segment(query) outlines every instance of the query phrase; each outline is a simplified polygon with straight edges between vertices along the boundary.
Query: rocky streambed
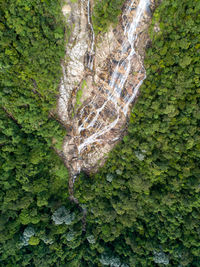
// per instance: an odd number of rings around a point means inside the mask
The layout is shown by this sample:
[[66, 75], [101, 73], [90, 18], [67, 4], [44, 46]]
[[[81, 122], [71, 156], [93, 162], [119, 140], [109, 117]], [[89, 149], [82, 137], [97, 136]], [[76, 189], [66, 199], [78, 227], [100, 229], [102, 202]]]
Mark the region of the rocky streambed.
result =
[[71, 28], [71, 33], [66, 48], [66, 54], [65, 59], [62, 64], [63, 75], [60, 87], [60, 94], [58, 102], [58, 114], [63, 123], [68, 129], [63, 146], [63, 153], [65, 158], [65, 162], [71, 174], [71, 191], [76, 175], [82, 170], [88, 172], [96, 171], [100, 165], [104, 163], [108, 153], [121, 138], [124, 134], [127, 121], [130, 111], [130, 106], [138, 95], [139, 89], [146, 76], [146, 74], [143, 63], [146, 45], [149, 40], [147, 30], [151, 20], [151, 13], [154, 8], [154, 0], [130, 0], [126, 1], [123, 7], [123, 11], [116, 28], [110, 28], [108, 32], [95, 38], [91, 20], [91, 10], [94, 3], [89, 0], [83, 0], [76, 3], [67, 2], [63, 8], [63, 12], [66, 18], [66, 22]]

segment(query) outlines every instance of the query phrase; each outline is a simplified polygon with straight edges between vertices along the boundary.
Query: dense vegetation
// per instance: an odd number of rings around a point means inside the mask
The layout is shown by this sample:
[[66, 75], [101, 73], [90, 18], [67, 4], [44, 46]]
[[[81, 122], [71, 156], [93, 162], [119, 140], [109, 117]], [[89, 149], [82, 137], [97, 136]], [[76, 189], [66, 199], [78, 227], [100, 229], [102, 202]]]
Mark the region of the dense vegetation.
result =
[[[200, 111], [199, 107], [200, 87], [199, 77], [200, 71], [200, 1], [183, 0], [169, 1], [165, 0], [155, 13], [151, 31], [152, 44], [148, 51], [146, 60], [147, 78], [141, 89], [140, 99], [133, 109], [128, 130], [128, 134], [112, 153], [104, 168], [97, 175], [90, 177], [82, 177], [76, 190], [79, 201], [85, 204], [88, 209], [88, 228], [96, 239], [96, 244], [91, 246], [94, 255], [103, 253], [105, 265], [109, 265], [109, 259], [115, 257], [132, 266], [200, 266], [200, 229], [199, 225], [200, 215], [200, 170], [199, 166], [200, 158]], [[153, 26], [160, 27], [160, 31], [156, 33]]]
[[[51, 148], [53, 144], [58, 149], [65, 132], [56, 120], [51, 115], [56, 103], [56, 95], [60, 77], [60, 61], [64, 53], [64, 25], [62, 20], [60, 3], [55, 1], [25, 0], [18, 1], [10, 0], [0, 1], [0, 97], [1, 101], [0, 106], [0, 186], [1, 190], [0, 197], [0, 254], [0, 266], [49, 266], [55, 262], [59, 262], [54, 255], [60, 245], [59, 243], [47, 244], [59, 239], [62, 231], [66, 231], [70, 226], [56, 226], [52, 224], [52, 213], [60, 206], [67, 203], [67, 172], [63, 164]], [[26, 242], [23, 238], [23, 233], [29, 226]], [[36, 233], [31, 236], [30, 229]]]
[[1, 18], [0, 29], [0, 44], [1, 48], [0, 53], [1, 65], [0, 76], [2, 89], [0, 93], [1, 100], [1, 104], [6, 112], [14, 117], [18, 124], [21, 125], [26, 133], [30, 133], [34, 132], [37, 136], [42, 136], [50, 145], [52, 137], [64, 137], [56, 121], [49, 118], [49, 110], [55, 106], [57, 89], [61, 73], [60, 60], [64, 53], [64, 28], [59, 4], [54, 1], [41, 1], [37, 0], [33, 1], [9, 1], [3, 0], [0, 5]]
[[96, 34], [100, 32], [105, 32], [107, 31], [110, 24], [112, 24], [116, 25], [118, 21], [118, 16], [121, 14], [122, 10], [122, 6], [125, 1], [126, 0], [95, 0], [95, 3], [93, 12], [92, 19], [94, 30]]
[[[165, 0], [156, 11], [150, 31], [152, 43], [147, 52], [146, 62], [147, 78], [141, 89], [141, 96], [133, 109], [127, 135], [111, 154], [105, 166], [95, 175], [88, 177], [82, 173], [77, 181], [75, 191], [82, 207], [87, 209], [86, 232], [82, 228], [82, 212], [68, 200], [67, 172], [64, 166], [52, 148], [60, 146], [64, 133], [54, 114], [57, 89], [60, 77], [60, 61], [64, 53], [64, 30], [59, 1], [19, 0], [5, 0], [0, 2], [0, 95], [1, 99], [0, 114], [0, 183], [1, 187], [0, 202], [0, 266], [34, 266], [38, 267], [61, 266], [77, 267], [88, 266], [114, 266], [118, 267], [161, 266], [183, 266], [200, 267], [200, 199], [199, 195], [200, 187], [199, 151], [200, 147], [199, 129], [200, 113], [199, 107], [200, 85], [200, 2], [196, 0]], [[155, 33], [154, 26], [160, 30]]]

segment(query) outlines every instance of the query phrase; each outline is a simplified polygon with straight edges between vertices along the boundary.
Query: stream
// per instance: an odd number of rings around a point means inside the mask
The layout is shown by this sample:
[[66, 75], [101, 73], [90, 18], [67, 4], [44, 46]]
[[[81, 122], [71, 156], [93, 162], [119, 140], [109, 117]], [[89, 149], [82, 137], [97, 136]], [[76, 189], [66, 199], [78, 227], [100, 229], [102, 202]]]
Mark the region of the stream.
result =
[[[100, 125], [100, 127], [96, 127], [96, 130], [89, 137], [85, 138], [80, 138], [81, 142], [78, 146], [78, 152], [79, 154], [85, 150], [87, 146], [97, 142], [101, 142], [101, 136], [108, 132], [115, 127], [118, 122], [120, 117], [120, 112], [126, 117], [128, 110], [129, 106], [134, 100], [137, 95], [139, 88], [143, 82], [146, 77], [145, 70], [142, 64], [140, 69], [141, 77], [137, 85], [133, 89], [133, 93], [125, 95], [123, 99], [124, 105], [120, 107], [119, 100], [123, 90], [131, 69], [132, 65], [132, 60], [135, 55], [139, 57], [136, 53], [135, 48], [135, 43], [137, 40], [137, 33], [138, 27], [143, 16], [149, 5], [149, 0], [140, 0], [138, 5], [136, 9], [132, 7], [136, 1], [130, 1], [130, 4], [125, 10], [122, 17], [127, 17], [126, 21], [123, 21], [124, 27], [124, 40], [122, 44], [121, 51], [120, 59], [112, 74], [108, 87], [109, 91], [107, 99], [100, 107], [95, 110], [94, 111], [94, 107], [98, 101], [98, 97], [94, 97], [88, 105], [87, 105], [91, 110], [90, 114], [83, 119], [80, 116], [80, 125], [78, 129], [79, 136], [83, 132], [90, 129], [99, 124], [99, 118], [100, 116], [108, 106], [110, 101], [114, 105], [115, 113], [115, 119], [109, 124], [104, 125]], [[93, 33], [94, 33], [92, 25], [90, 19], [90, 15], [88, 15], [88, 23]], [[94, 54], [94, 34], [92, 36], [92, 46], [91, 50]], [[91, 55], [89, 63], [90, 68], [94, 67], [93, 66], [93, 58]], [[81, 115], [86, 107], [84, 105], [80, 113]], [[89, 0], [88, 1], [88, 12], [90, 8]], [[130, 16], [132, 12], [135, 15]]]
[[[110, 131], [118, 124], [122, 117], [126, 117], [130, 105], [134, 100], [138, 93], [140, 87], [146, 77], [146, 72], [140, 58], [135, 49], [135, 45], [138, 35], [138, 28], [142, 19], [150, 4], [150, 0], [133, 0], [128, 2], [129, 4], [125, 9], [122, 15], [123, 33], [123, 41], [121, 45], [121, 49], [116, 66], [114, 67], [110, 78], [108, 84], [105, 85], [103, 89], [107, 92], [101, 104], [99, 95], [94, 95], [87, 104], [82, 106], [82, 107], [77, 115], [77, 123], [74, 123], [74, 138], [77, 148], [77, 154], [74, 158], [74, 163], [73, 167], [74, 171], [71, 183], [71, 188], [75, 182], [77, 175], [81, 171], [81, 166], [77, 160], [85, 150], [87, 154], [87, 148], [93, 144], [101, 144], [106, 133]], [[137, 77], [138, 80], [135, 87], [131, 88], [131, 92], [127, 92], [122, 96], [123, 91], [126, 86], [126, 82], [129, 76], [131, 70], [134, 57], [137, 57], [137, 61], [139, 62], [140, 66]], [[94, 66], [93, 62], [94, 60], [94, 49], [95, 37], [93, 27], [91, 20], [91, 13], [90, 0], [87, 0], [87, 21], [91, 34], [91, 44], [88, 65], [87, 67], [92, 70]], [[103, 120], [101, 118], [108, 109], [110, 113], [113, 113], [112, 121], [108, 121], [107, 118]], [[118, 139], [116, 136], [112, 138], [114, 141]], [[87, 135], [82, 134], [87, 131]], [[98, 88], [100, 92], [102, 88]], [[86, 110], [90, 110], [87, 113]]]
[[[65, 163], [70, 171], [69, 188], [70, 200], [76, 204], [82, 210], [83, 216], [83, 226], [84, 232], [86, 227], [86, 210], [80, 206], [78, 201], [74, 195], [74, 184], [78, 175], [81, 170], [86, 170], [93, 166], [110, 151], [110, 150], [123, 133], [123, 127], [127, 120], [130, 105], [134, 100], [138, 94], [139, 89], [146, 77], [146, 72], [139, 54], [136, 50], [136, 45], [145, 24], [144, 20], [151, 1], [152, 0], [133, 0], [128, 1], [122, 15], [122, 24], [117, 28], [120, 34], [115, 49], [110, 57], [113, 63], [109, 66], [108, 79], [102, 79], [101, 74], [103, 70], [99, 74], [94, 82], [96, 63], [94, 60], [95, 54], [95, 36], [91, 18], [91, 5], [90, 0], [81, 1], [82, 7], [86, 3], [87, 14], [86, 21], [90, 34], [91, 40], [88, 55], [87, 68], [91, 71], [81, 79], [89, 76], [93, 81], [88, 88], [88, 93], [87, 97], [77, 110], [76, 114], [69, 122], [71, 126], [71, 130], [64, 144], [64, 148], [63, 152], [65, 159]], [[65, 83], [67, 84], [68, 77], [64, 75], [61, 85], [61, 93], [64, 92]], [[68, 95], [63, 93], [62, 97], [66, 96], [63, 100], [67, 107], [69, 99]]]

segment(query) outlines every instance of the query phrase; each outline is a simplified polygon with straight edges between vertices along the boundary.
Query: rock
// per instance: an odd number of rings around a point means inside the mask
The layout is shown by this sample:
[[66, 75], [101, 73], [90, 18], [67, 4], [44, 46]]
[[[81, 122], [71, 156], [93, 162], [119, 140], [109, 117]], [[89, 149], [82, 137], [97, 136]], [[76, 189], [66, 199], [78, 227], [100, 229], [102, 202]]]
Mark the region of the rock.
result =
[[157, 33], [160, 32], [160, 27], [158, 23], [155, 23], [154, 27], [154, 31]]
[[62, 11], [64, 15], [65, 16], [71, 12], [71, 6], [69, 5], [65, 5], [62, 7]]
[[[63, 151], [66, 158], [65, 164], [70, 168], [71, 176], [75, 175], [81, 170], [88, 172], [94, 172], [105, 162], [107, 155], [124, 134], [124, 127], [127, 121], [127, 117], [130, 113], [129, 108], [132, 101], [137, 97], [139, 88], [146, 76], [143, 61], [145, 54], [145, 49], [149, 39], [147, 30], [151, 20], [151, 7], [154, 6], [154, 0], [149, 1], [151, 2], [150, 10], [147, 5], [140, 19], [136, 18], [139, 13], [137, 8], [140, 3], [145, 4], [144, 0], [139, 0], [134, 2], [133, 8], [125, 7], [121, 19], [121, 23], [114, 29], [110, 27], [109, 31], [96, 39], [96, 46], [94, 58], [94, 69], [88, 69], [88, 60], [86, 60], [91, 54], [91, 26], [88, 17], [88, 1], [82, 1], [79, 3], [70, 3], [71, 13], [67, 19], [68, 23], [74, 26], [66, 48], [66, 55], [65, 60], [62, 65], [63, 71], [63, 76], [60, 87], [60, 97], [58, 103], [58, 113], [60, 117], [65, 124], [70, 125], [72, 130], [69, 137], [65, 139], [63, 146]], [[138, 159], [143, 160], [144, 156], [142, 152], [135, 152]], [[136, 27], [130, 27], [134, 22], [140, 20]], [[78, 97], [77, 91], [81, 92], [81, 96]], [[71, 181], [71, 189], [73, 186], [74, 181]], [[107, 181], [111, 182], [110, 176]], [[131, 33], [135, 28], [135, 32]]]
[[69, 103], [72, 92], [76, 86], [80, 83], [83, 78], [85, 73], [84, 62], [84, 56], [88, 48], [88, 44], [89, 34], [87, 27], [87, 15], [85, 11], [85, 5], [87, 4], [82, 1], [80, 3], [71, 3], [69, 0], [63, 8], [63, 14], [66, 15], [66, 10], [69, 11], [71, 7], [70, 16], [67, 16], [67, 26], [71, 28], [71, 34], [68, 42], [66, 46], [66, 53], [65, 58], [63, 64], [62, 62], [63, 77], [60, 84], [60, 96], [58, 102], [58, 106], [57, 110], [59, 116], [64, 123], [68, 123], [70, 114], [68, 113]]

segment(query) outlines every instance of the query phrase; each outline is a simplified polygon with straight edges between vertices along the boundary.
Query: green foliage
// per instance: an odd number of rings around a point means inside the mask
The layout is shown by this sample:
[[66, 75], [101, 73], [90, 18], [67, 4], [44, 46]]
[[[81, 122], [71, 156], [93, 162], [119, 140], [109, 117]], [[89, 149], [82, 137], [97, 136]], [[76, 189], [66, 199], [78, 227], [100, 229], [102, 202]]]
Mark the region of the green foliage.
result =
[[[140, 97], [132, 110], [128, 132], [122, 142], [113, 150], [106, 164], [97, 174], [89, 176], [83, 173], [76, 179], [75, 192], [80, 204], [79, 208], [68, 201], [68, 175], [64, 166], [51, 147], [61, 145], [64, 132], [58, 122], [50, 116], [55, 105], [56, 93], [60, 77], [60, 60], [64, 52], [64, 30], [59, 2], [51, 1], [26, 1], [0, 1], [0, 74], [1, 78], [0, 139], [0, 192], [0, 266], [40, 266], [44, 267], [55, 266], [93, 267], [112, 266], [130, 267], [135, 266], [186, 266], [199, 267], [200, 256], [200, 230], [199, 226], [200, 214], [200, 184], [199, 153], [200, 145], [199, 130], [200, 62], [199, 58], [200, 46], [200, 5], [198, 0], [183, 0], [164, 0], [154, 15], [150, 32], [152, 43], [147, 52], [146, 61], [147, 78], [142, 86]], [[119, 13], [119, 1], [116, 10], [112, 10], [114, 1], [98, 1], [96, 5], [97, 14], [104, 14], [96, 18], [99, 22], [96, 31], [106, 28], [113, 19], [111, 15]], [[160, 31], [154, 32], [154, 25], [159, 25]], [[87, 215], [84, 219], [82, 210], [87, 211]], [[109, 13], [111, 18], [105, 18]]]
[[[200, 86], [199, 78], [200, 46], [200, 8], [199, 1], [179, 0], [174, 1], [164, 0], [154, 15], [150, 32], [152, 43], [147, 52], [145, 64], [147, 72], [147, 78], [141, 88], [141, 95], [132, 112], [127, 135], [119, 145], [112, 152], [105, 166], [97, 174], [90, 177], [80, 176], [79, 184], [76, 184], [76, 194], [80, 202], [84, 203], [88, 211], [87, 224], [91, 229], [96, 242], [89, 245], [99, 251], [98, 245], [102, 245], [104, 249], [99, 256], [100, 262], [105, 265], [111, 264], [112, 255], [105, 252], [105, 247], [110, 247], [113, 253], [130, 266], [199, 266], [199, 239], [200, 202], [199, 193], [200, 175], [199, 162], [200, 136], [199, 125], [200, 121], [199, 110]], [[160, 31], [155, 33], [154, 25], [159, 25]]]
[[81, 88], [77, 91], [76, 96], [76, 102], [74, 108], [73, 117], [74, 115], [75, 111], [76, 113], [77, 108], [81, 106], [82, 104], [81, 100], [83, 93], [84, 88], [87, 86], [86, 80], [83, 80], [81, 86]]
[[1, 67], [0, 71], [1, 89], [0, 94], [1, 100], [1, 104], [6, 110], [23, 128], [26, 133], [34, 132], [37, 136], [42, 136], [50, 145], [52, 137], [55, 137], [58, 144], [64, 133], [59, 124], [49, 116], [49, 111], [55, 107], [57, 90], [61, 73], [60, 61], [64, 54], [64, 26], [61, 14], [61, 7], [59, 2], [51, 1], [20, 1], [18, 2], [5, 0], [0, 2], [1, 21], [2, 29], [0, 35], [0, 63]]
[[34, 246], [38, 245], [40, 240], [39, 239], [39, 238], [32, 236], [29, 241], [29, 244], [33, 246]]
[[[0, 30], [0, 95], [1, 99], [0, 106], [0, 167], [0, 211], [1, 215], [0, 224], [0, 266], [51, 266], [67, 257], [63, 252], [59, 254], [58, 243], [64, 232], [68, 230], [69, 226], [56, 226], [53, 222], [51, 217], [57, 207], [68, 204], [68, 173], [60, 159], [53, 151], [52, 146], [58, 148], [62, 142], [65, 132], [61, 126], [52, 116], [56, 101], [56, 95], [61, 73], [60, 61], [64, 53], [64, 25], [62, 19], [60, 1], [6, 1], [0, 1]], [[75, 218], [70, 226], [76, 230], [76, 235], [80, 237], [79, 223], [81, 216], [74, 211]], [[58, 250], [58, 254], [55, 259], [55, 250]]]
[[106, 32], [111, 24], [115, 24], [116, 25], [118, 21], [118, 16], [121, 14], [122, 10], [122, 6], [125, 1], [123, 0], [95, 0], [94, 10], [93, 11], [92, 18], [94, 30], [96, 34], [100, 32]]
[[83, 94], [83, 92], [80, 88], [80, 91], [79, 89], [76, 95], [76, 104], [77, 106], [82, 104], [80, 100]]

